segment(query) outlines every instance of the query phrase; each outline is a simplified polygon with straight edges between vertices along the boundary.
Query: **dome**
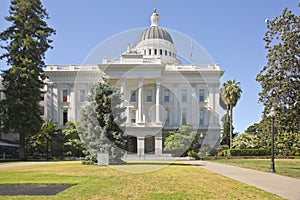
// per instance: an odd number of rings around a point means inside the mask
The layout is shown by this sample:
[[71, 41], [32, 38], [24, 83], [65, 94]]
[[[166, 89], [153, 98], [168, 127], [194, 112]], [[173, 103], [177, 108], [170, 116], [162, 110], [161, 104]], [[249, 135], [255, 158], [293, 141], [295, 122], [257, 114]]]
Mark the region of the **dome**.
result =
[[139, 38], [139, 42], [140, 42], [147, 39], [161, 39], [166, 40], [172, 43], [173, 43], [173, 40], [170, 34], [165, 30], [158, 26], [152, 26], [148, 28], [141, 34]]
[[153, 39], [162, 39], [171, 42], [173, 45], [173, 40], [170, 34], [165, 30], [159, 26], [158, 22], [160, 17], [159, 16], [156, 12], [156, 9], [154, 9], [154, 11], [151, 17], [151, 26], [144, 31], [143, 32], [140, 36], [139, 38], [139, 42], [144, 41], [142, 40]]

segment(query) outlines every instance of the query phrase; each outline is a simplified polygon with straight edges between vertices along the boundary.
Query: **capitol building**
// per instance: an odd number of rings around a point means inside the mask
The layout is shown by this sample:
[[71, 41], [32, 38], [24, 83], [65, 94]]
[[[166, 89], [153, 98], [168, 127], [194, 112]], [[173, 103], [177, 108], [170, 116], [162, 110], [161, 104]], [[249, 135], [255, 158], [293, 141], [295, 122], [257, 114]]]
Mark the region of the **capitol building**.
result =
[[212, 147], [219, 147], [221, 132], [219, 120], [220, 97], [219, 92], [221, 77], [224, 73], [217, 64], [211, 63], [205, 64], [187, 64], [182, 62], [177, 54], [177, 50], [172, 35], [159, 25], [160, 17], [154, 9], [151, 19], [151, 25], [140, 34], [136, 44], [128, 46], [127, 50], [117, 58], [102, 58], [102, 64], [57, 65], [53, 64], [47, 65], [45, 72], [47, 76], [44, 99], [40, 104], [43, 110], [44, 118], [57, 122], [58, 126], [63, 128], [67, 121], [80, 121], [80, 109], [84, 104], [90, 88], [93, 84], [101, 80], [104, 74], [108, 79], [110, 84], [119, 87], [124, 99], [122, 106], [127, 107], [124, 114], [127, 118], [125, 125], [125, 133], [132, 145], [130, 155], [148, 156], [162, 156], [164, 153], [163, 142], [169, 131], [177, 129], [183, 125], [190, 125], [199, 134], [204, 135], [203, 143]]

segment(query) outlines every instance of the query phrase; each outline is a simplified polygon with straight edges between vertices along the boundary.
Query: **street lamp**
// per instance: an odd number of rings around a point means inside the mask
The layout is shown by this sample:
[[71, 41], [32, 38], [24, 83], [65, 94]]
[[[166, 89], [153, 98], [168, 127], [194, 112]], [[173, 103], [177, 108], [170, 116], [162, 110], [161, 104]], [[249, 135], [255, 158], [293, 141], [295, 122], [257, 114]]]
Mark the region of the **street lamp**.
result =
[[276, 111], [274, 107], [272, 107], [270, 111], [269, 115], [272, 119], [272, 133], [271, 148], [271, 159], [270, 172], [274, 173], [276, 172], [275, 169], [274, 154], [274, 120], [276, 115]]

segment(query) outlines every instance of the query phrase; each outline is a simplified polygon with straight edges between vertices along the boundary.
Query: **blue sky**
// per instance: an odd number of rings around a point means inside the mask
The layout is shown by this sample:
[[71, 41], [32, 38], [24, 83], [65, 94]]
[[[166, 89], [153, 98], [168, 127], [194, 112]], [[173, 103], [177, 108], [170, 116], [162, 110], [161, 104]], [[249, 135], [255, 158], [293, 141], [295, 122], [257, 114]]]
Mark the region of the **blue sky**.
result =
[[[163, 0], [139, 0], [121, 1], [111, 0], [107, 1], [93, 0], [78, 1], [70, 0], [41, 0], [51, 17], [47, 24], [56, 30], [56, 35], [51, 38], [55, 41], [51, 44], [55, 47], [47, 52], [45, 62], [49, 64], [81, 64], [91, 50], [106, 39], [111, 36], [127, 30], [150, 26], [149, 18], [155, 7], [160, 17], [160, 26], [181, 32], [191, 37], [203, 46], [211, 56], [215, 63], [219, 63], [225, 73], [222, 80], [235, 79], [240, 82], [243, 91], [242, 96], [234, 110], [234, 123], [235, 131], [242, 133], [249, 125], [260, 121], [262, 105], [258, 104], [258, 94], [260, 87], [254, 78], [266, 62], [263, 37], [266, 30], [265, 18], [270, 19], [281, 14], [282, 10], [287, 7], [299, 15], [298, 1], [294, 0], [287, 1], [281, 0], [249, 0], [245, 1], [235, 0], [222, 1], [212, 0], [208, 1], [200, 0], [191, 0], [187, 1], [175, 0], [171, 1]], [[10, 0], [1, 0], [0, 7], [0, 32], [9, 25], [3, 18], [8, 15]], [[0, 61], [0, 70], [8, 67], [4, 61]]]

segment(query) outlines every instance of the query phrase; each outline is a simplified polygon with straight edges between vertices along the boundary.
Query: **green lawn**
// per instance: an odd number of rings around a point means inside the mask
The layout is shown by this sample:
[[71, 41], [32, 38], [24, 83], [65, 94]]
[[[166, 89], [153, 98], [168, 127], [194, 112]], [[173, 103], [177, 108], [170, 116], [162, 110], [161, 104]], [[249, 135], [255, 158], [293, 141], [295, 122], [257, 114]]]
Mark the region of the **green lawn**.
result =
[[[270, 170], [270, 159], [223, 159], [219, 160], [212, 160], [215, 162], [237, 166], [245, 168], [248, 168], [265, 172], [269, 172]], [[300, 159], [275, 159], [275, 167], [276, 173], [282, 175], [300, 179]]]
[[[184, 199], [282, 199], [277, 196], [251, 186], [244, 184], [195, 166], [180, 164], [169, 165], [158, 170], [145, 173], [133, 173], [123, 172], [109, 167], [91, 166], [85, 166], [78, 162], [70, 161], [72, 162], [59, 162], [39, 164], [28, 166], [5, 168], [0, 168], [0, 184], [30, 183], [75, 184], [74, 186], [54, 196], [20, 196], [14, 197], [0, 196], [0, 199], [90, 199]], [[129, 168], [146, 168], [159, 167], [159, 163], [154, 164], [152, 163], [130, 163]], [[124, 166], [119, 167], [124, 169]]]

